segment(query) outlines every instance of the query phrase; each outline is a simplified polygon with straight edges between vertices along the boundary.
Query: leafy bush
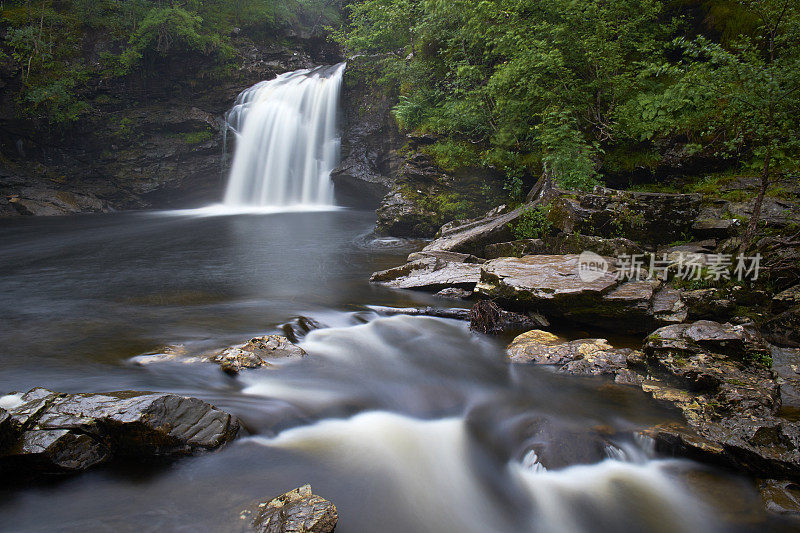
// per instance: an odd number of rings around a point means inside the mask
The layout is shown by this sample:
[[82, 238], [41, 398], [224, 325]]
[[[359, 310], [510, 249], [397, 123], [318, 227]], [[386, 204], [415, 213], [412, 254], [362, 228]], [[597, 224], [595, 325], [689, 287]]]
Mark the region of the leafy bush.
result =
[[536, 207], [525, 210], [518, 220], [517, 224], [513, 225], [512, 230], [517, 239], [535, 239], [540, 238], [550, 233], [553, 228], [553, 224], [549, 219], [550, 205], [541, 205]]

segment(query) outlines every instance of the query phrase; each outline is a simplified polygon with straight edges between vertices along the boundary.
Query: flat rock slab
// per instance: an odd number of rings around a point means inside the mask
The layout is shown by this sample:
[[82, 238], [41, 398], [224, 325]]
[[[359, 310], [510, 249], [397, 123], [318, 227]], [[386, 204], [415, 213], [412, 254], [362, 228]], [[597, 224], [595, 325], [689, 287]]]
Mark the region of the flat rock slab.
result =
[[25, 473], [81, 471], [115, 457], [148, 457], [185, 455], [201, 450], [215, 449], [234, 439], [240, 427], [237, 418], [198, 399], [171, 394], [126, 391], [97, 394], [61, 394], [39, 388], [19, 396], [12, 407], [0, 411], [0, 470]]
[[330, 533], [334, 530], [338, 521], [338, 513], [336, 507], [329, 501], [319, 496], [313, 494], [310, 485], [304, 485], [258, 506], [258, 513], [252, 524], [255, 531], [259, 533]]
[[476, 289], [478, 293], [496, 297], [537, 302], [541, 300], [554, 300], [563, 296], [600, 295], [608, 292], [620, 283], [611, 272], [600, 275], [596, 279], [584, 280], [579, 275], [580, 255], [570, 254], [568, 255], [533, 255], [520, 258], [501, 258], [490, 261], [483, 265], [481, 273], [481, 282]]
[[412, 289], [434, 291], [452, 287], [472, 290], [481, 278], [481, 263], [468, 262], [471, 256], [463, 254], [448, 254], [442, 257], [434, 255], [424, 256], [401, 266], [373, 274], [370, 281], [388, 287], [400, 289]]

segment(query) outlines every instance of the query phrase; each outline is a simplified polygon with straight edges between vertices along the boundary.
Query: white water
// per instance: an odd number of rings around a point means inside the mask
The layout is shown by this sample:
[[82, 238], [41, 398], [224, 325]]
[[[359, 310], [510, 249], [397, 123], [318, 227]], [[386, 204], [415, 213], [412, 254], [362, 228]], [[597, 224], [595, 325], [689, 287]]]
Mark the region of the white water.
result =
[[[414, 517], [415, 531], [504, 532], [534, 531], [541, 532], [644, 531], [663, 532], [718, 531], [717, 526], [700, 503], [692, 498], [669, 472], [682, 467], [681, 462], [649, 460], [641, 464], [612, 460], [548, 472], [515, 462], [508, 463], [506, 478], [499, 483], [500, 495], [475, 466], [464, 421], [460, 418], [423, 420], [388, 412], [363, 412], [349, 419], [327, 419], [313, 425], [286, 430], [273, 438], [255, 437], [249, 440], [268, 447], [288, 449], [311, 456], [349, 476], [381, 479], [382, 483], [367, 482], [371, 494], [402, 509], [404, 515]], [[510, 505], [514, 501], [524, 509], [522, 522], [515, 520], [500, 502], [505, 501]], [[631, 508], [646, 508], [648, 512], [631, 512]]]
[[345, 63], [337, 65], [282, 74], [273, 80], [262, 82], [241, 93], [227, 116], [227, 128], [236, 135], [236, 149], [223, 205], [230, 210], [252, 211], [267, 208], [329, 207], [333, 205], [333, 189], [329, 174], [338, 163], [340, 144], [337, 128], [338, 101]]

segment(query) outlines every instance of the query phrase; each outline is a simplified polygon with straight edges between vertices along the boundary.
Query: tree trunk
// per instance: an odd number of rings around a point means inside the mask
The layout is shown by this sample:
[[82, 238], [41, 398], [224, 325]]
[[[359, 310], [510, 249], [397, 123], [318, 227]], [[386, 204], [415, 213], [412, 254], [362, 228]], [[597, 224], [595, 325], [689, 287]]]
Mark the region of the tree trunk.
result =
[[763, 168], [761, 173], [760, 188], [753, 207], [753, 211], [746, 230], [742, 243], [741, 252], [744, 253], [751, 245], [757, 229], [761, 216], [761, 212], [764, 198], [769, 185], [771, 150], [768, 146], [766, 154]]
[[553, 184], [552, 177], [549, 171], [545, 162], [542, 175], [527, 195], [526, 200], [527, 203], [531, 203], [549, 194], [553, 188]]

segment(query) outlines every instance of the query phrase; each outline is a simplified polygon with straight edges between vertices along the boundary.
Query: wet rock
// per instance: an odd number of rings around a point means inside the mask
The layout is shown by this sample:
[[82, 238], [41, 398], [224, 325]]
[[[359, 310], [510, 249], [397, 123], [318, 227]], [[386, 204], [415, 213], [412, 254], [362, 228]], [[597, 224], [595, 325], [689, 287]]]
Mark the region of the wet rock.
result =
[[448, 288], [461, 288], [467, 290], [472, 290], [479, 280], [481, 267], [480, 263], [473, 262], [473, 255], [447, 253], [428, 253], [410, 256], [411, 261], [407, 264], [384, 271], [374, 273], [369, 281], [393, 288], [429, 290], [436, 291]]
[[694, 222], [692, 226], [692, 231], [695, 236], [701, 239], [724, 239], [733, 236], [737, 233], [740, 226], [739, 220], [735, 219], [701, 219]]
[[197, 451], [215, 449], [234, 439], [240, 426], [236, 418], [198, 399], [163, 393], [119, 392], [96, 394], [60, 394], [44, 389], [34, 389], [20, 397], [21, 403], [0, 413], [0, 443], [0, 470], [17, 474], [60, 473], [84, 470], [115, 457], [131, 457], [140, 458], [191, 454]]
[[579, 464], [594, 464], [607, 458], [606, 450], [609, 443], [600, 434], [591, 429], [570, 424], [556, 418], [535, 413], [507, 403], [487, 402], [470, 409], [466, 416], [467, 431], [503, 462], [513, 459], [520, 461], [526, 467], [537, 471], [556, 470]]
[[657, 438], [678, 453], [693, 454], [705, 453], [706, 459], [735, 466], [761, 476], [774, 477], [800, 477], [800, 433], [796, 424], [779, 416], [780, 400], [779, 386], [769, 366], [769, 347], [751, 324], [740, 325], [722, 324], [709, 321], [699, 321], [692, 324], [674, 325], [659, 329], [648, 337], [643, 348], [652, 378], [643, 383], [642, 388], [655, 398], [671, 403], [681, 410], [691, 432], [705, 444], [700, 448], [684, 435], [673, 431], [660, 430]]
[[772, 303], [773, 311], [777, 313], [781, 313], [800, 305], [800, 285], [796, 285], [777, 294], [772, 299]]
[[381, 76], [381, 57], [362, 56], [350, 59], [344, 73], [341, 99], [342, 119], [342, 163], [330, 174], [334, 184], [337, 202], [341, 205], [368, 206], [373, 208], [394, 186], [401, 159], [396, 152], [406, 141], [400, 134], [390, 112], [396, 101], [391, 94], [372, 81]]
[[512, 226], [523, 213], [524, 208], [509, 211], [500, 206], [479, 218], [461, 223], [444, 226], [441, 230], [440, 236], [425, 247], [422, 251], [429, 252], [449, 251], [474, 255], [485, 258], [485, 247], [491, 244], [513, 240]]
[[769, 340], [774, 343], [781, 346], [800, 346], [800, 304], [772, 318], [762, 325], [761, 329]]
[[[517, 336], [507, 349], [508, 358], [514, 363], [529, 363], [555, 366], [559, 372], [578, 375], [616, 375], [628, 369], [628, 361], [641, 359], [641, 354], [635, 350], [613, 348], [606, 339], [584, 339], [569, 341], [547, 332], [539, 330], [533, 330]], [[625, 383], [638, 381], [631, 373], [625, 372], [620, 382]]]
[[736, 310], [736, 306], [734, 302], [728, 298], [724, 297], [718, 289], [699, 289], [680, 292], [688, 311], [689, 318], [694, 319], [726, 320], [730, 319]]
[[274, 361], [278, 360], [302, 358], [307, 353], [284, 336], [272, 335], [267, 335], [252, 339], [242, 346], [229, 348], [213, 357], [212, 361], [220, 365], [226, 373], [234, 375], [244, 369], [251, 369], [272, 366]]
[[300, 316], [280, 326], [285, 336], [290, 342], [295, 343], [299, 342], [304, 337], [313, 330], [322, 328], [324, 326], [312, 318]]
[[400, 308], [381, 306], [367, 306], [379, 314], [391, 316], [396, 315], [419, 316], [428, 316], [438, 318], [443, 318], [459, 320], [469, 320], [470, 314], [469, 309], [455, 308], [448, 309], [431, 307], [417, 308]]
[[475, 304], [469, 312], [470, 326], [471, 330], [486, 334], [497, 335], [522, 331], [533, 328], [549, 327], [547, 319], [537, 313], [525, 315], [504, 310], [495, 303], [488, 300], [482, 300]]
[[338, 513], [336, 507], [329, 501], [319, 496], [313, 494], [310, 485], [304, 485], [258, 506], [258, 511], [252, 525], [254, 530], [260, 533], [330, 533], [334, 530], [338, 521]]
[[795, 482], [786, 480], [763, 480], [757, 485], [766, 509], [771, 512], [786, 515], [791, 515], [800, 516], [800, 485]]

